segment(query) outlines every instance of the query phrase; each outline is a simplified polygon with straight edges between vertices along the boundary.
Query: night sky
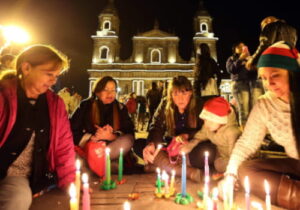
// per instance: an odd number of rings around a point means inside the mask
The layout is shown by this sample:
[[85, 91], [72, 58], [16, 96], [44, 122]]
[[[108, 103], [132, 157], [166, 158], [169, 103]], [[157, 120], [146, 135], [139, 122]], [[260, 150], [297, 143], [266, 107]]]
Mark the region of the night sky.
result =
[[[88, 91], [88, 76], [85, 69], [90, 68], [92, 54], [93, 44], [91, 36], [95, 34], [98, 27], [98, 15], [107, 4], [107, 0], [0, 0], [0, 25], [5, 25], [10, 24], [21, 25], [29, 31], [33, 39], [32, 43], [37, 43], [50, 44], [56, 47], [68, 55], [71, 60], [71, 68], [68, 73], [64, 76], [62, 81], [65, 86], [69, 86], [74, 85], [76, 89], [81, 95], [86, 96]], [[273, 15], [285, 20], [299, 31], [300, 27], [298, 8], [296, 5], [296, 0], [286, 0], [279, 3], [269, 0], [265, 1], [209, 0], [204, 0], [205, 6], [213, 18], [213, 27], [215, 35], [219, 38], [217, 45], [219, 63], [224, 68], [226, 60], [231, 54], [231, 45], [237, 41], [243, 41], [249, 46], [250, 52], [254, 51], [258, 44], [258, 39], [260, 31], [260, 22], [265, 16]], [[198, 0], [115, 0], [115, 5], [118, 11], [120, 22], [120, 32], [119, 36], [121, 44], [121, 53], [120, 57], [123, 59], [130, 57], [132, 50], [132, 43], [131, 39], [133, 35], [153, 29], [155, 18], [159, 21], [161, 30], [171, 33], [175, 33], [180, 38], [179, 47], [180, 56], [184, 59], [189, 60], [191, 55], [193, 45], [192, 38], [194, 34], [193, 27], [193, 19], [198, 7]]]

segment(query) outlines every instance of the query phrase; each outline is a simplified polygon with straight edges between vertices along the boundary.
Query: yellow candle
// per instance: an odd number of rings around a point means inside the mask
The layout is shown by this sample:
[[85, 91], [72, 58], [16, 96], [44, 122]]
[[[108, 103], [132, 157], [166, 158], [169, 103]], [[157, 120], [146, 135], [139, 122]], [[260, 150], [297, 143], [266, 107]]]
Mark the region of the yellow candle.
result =
[[78, 201], [76, 195], [76, 188], [74, 184], [75, 183], [71, 183], [69, 190], [70, 200], [70, 210], [78, 210]]
[[270, 188], [269, 184], [267, 180], [264, 180], [264, 183], [266, 195], [265, 201], [266, 205], [266, 210], [271, 210], [271, 201], [270, 192]]
[[80, 195], [81, 181], [81, 176], [80, 169], [81, 165], [80, 160], [77, 159], [75, 164], [76, 168], [76, 176], [75, 180], [76, 190], [77, 201], [78, 203], [80, 199]]

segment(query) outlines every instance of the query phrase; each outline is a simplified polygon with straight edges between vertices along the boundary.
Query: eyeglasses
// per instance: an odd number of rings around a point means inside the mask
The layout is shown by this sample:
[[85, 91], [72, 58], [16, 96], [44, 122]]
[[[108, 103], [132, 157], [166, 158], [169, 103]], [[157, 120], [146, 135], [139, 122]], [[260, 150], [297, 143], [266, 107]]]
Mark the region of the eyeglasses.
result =
[[107, 89], [104, 89], [103, 92], [108, 93], [114, 93], [114, 94], [118, 91], [115, 89], [111, 90]]

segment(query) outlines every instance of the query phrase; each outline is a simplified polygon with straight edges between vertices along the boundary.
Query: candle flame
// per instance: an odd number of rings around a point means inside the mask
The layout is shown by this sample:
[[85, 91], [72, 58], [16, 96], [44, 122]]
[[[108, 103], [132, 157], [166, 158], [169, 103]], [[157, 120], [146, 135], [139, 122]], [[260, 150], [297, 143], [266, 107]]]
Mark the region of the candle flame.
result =
[[162, 145], [160, 144], [159, 145], [158, 143], [157, 148], [159, 151], [162, 147]]
[[110, 151], [110, 148], [107, 148], [105, 149], [106, 155], [109, 155]]
[[246, 193], [249, 194], [250, 192], [250, 187], [249, 178], [247, 175], [244, 180], [244, 185]]
[[257, 202], [253, 201], [252, 200], [251, 205], [252, 207], [258, 209], [259, 210], [263, 210], [263, 208], [261, 204]]
[[164, 180], [168, 180], [169, 177], [165, 170], [163, 170], [162, 173], [162, 179]]
[[88, 182], [88, 177], [87, 173], [83, 173], [82, 176], [82, 180], [84, 184], [87, 184]]
[[205, 151], [204, 154], [207, 158], [209, 156], [209, 152], [207, 151]]
[[120, 148], [120, 153], [123, 152], [123, 148]]
[[156, 171], [159, 175], [160, 173], [160, 168], [156, 168]]
[[213, 199], [216, 199], [217, 201], [218, 197], [218, 188], [216, 187], [214, 188], [213, 189]]
[[74, 183], [71, 183], [70, 187], [69, 188], [69, 194], [72, 199], [75, 198], [76, 198], [76, 188]]
[[183, 155], [181, 156], [185, 156], [185, 152], [180, 153]]
[[79, 171], [81, 166], [81, 163], [79, 159], [76, 159], [75, 166], [76, 166], [76, 170]]
[[124, 210], [130, 210], [130, 204], [127, 200], [124, 204]]
[[268, 196], [270, 193], [270, 188], [269, 184], [267, 180], [264, 180], [265, 191]]
[[175, 170], [172, 170], [172, 176], [175, 176], [176, 172]]

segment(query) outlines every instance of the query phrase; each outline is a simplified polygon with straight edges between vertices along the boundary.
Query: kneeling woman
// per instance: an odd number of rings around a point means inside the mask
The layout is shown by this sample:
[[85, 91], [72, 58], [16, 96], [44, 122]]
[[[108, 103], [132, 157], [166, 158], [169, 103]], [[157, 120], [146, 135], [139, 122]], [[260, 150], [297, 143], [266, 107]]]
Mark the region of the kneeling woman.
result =
[[[168, 87], [168, 91], [166, 99], [162, 101], [155, 113], [152, 124], [150, 126], [148, 140], [148, 144], [143, 151], [143, 157], [146, 164], [146, 170], [152, 171], [151, 169], [158, 167], [169, 172], [173, 169], [175, 170], [177, 175], [181, 175], [181, 164], [171, 164], [168, 155], [165, 151], [160, 151], [155, 158], [154, 155], [157, 145], [163, 143], [165, 139], [169, 144], [172, 137], [179, 137], [188, 140], [192, 139], [194, 135], [202, 126], [203, 122], [198, 116], [203, 106], [203, 98], [198, 100], [194, 97], [191, 83], [185, 76], [174, 77]], [[189, 153], [190, 167], [187, 167], [187, 176], [192, 180], [198, 182], [200, 181], [200, 168], [203, 168], [205, 150], [210, 152], [210, 162], [213, 163], [216, 150], [214, 146], [209, 142], [202, 142]]]
[[63, 100], [49, 89], [53, 85], [56, 83], [57, 78], [62, 71], [68, 67], [68, 62], [65, 56], [52, 47], [43, 45], [35, 45], [26, 49], [17, 57], [16, 64], [17, 76], [4, 77], [0, 82], [0, 158], [1, 162], [0, 167], [0, 209], [10, 210], [17, 209], [21, 210], [30, 208], [33, 194], [45, 189], [51, 185], [58, 183], [58, 186], [66, 189], [70, 183], [74, 181], [75, 171], [75, 155], [71, 129], [67, 114]]
[[[251, 192], [263, 199], [265, 195], [263, 184], [265, 179], [271, 184], [271, 199], [273, 204], [289, 209], [300, 209], [300, 202], [299, 198], [300, 194], [300, 164], [299, 160], [300, 142], [300, 88], [299, 84], [300, 78], [300, 69], [297, 61], [299, 55], [296, 49], [290, 49], [290, 47], [282, 42], [279, 42], [266, 49], [261, 56], [258, 63], [259, 73], [268, 92], [263, 95], [258, 101], [252, 110], [243, 133], [237, 142], [233, 150], [226, 172], [226, 177], [239, 175], [238, 177], [243, 181], [245, 176], [250, 176]], [[265, 159], [251, 160], [241, 163], [245, 160], [259, 148], [267, 132], [271, 134], [276, 143], [284, 147], [285, 151], [289, 158], [283, 159]]]
[[[102, 141], [106, 142], [108, 149], [109, 147], [111, 152], [110, 154], [112, 162], [112, 170], [114, 171], [117, 167], [117, 161], [113, 161], [119, 157], [120, 150], [122, 147], [125, 155], [128, 153], [132, 146], [134, 141], [134, 127], [132, 121], [129, 116], [126, 106], [116, 100], [117, 87], [117, 83], [112, 77], [106, 76], [96, 82], [92, 97], [82, 101], [80, 105], [73, 115], [72, 114], [71, 123], [75, 145], [84, 146], [87, 140], [96, 141]], [[98, 175], [100, 175], [99, 172], [95, 171]]]

